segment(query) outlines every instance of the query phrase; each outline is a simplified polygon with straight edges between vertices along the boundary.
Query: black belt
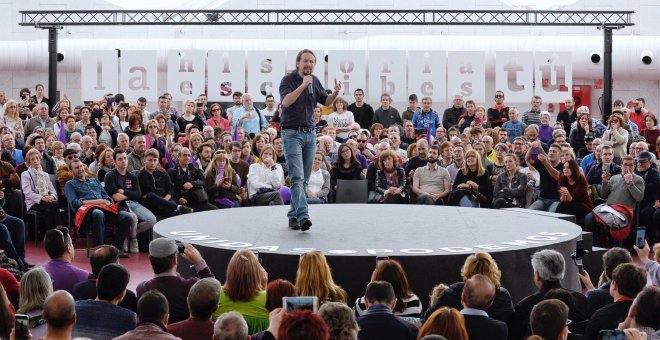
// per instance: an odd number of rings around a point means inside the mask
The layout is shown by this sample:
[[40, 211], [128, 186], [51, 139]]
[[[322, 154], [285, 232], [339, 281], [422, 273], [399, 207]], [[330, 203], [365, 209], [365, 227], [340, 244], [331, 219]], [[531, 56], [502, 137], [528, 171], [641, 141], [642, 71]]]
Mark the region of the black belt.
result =
[[315, 128], [313, 127], [282, 127], [283, 130], [292, 130], [302, 132], [307, 132], [307, 133], [311, 132], [315, 132]]

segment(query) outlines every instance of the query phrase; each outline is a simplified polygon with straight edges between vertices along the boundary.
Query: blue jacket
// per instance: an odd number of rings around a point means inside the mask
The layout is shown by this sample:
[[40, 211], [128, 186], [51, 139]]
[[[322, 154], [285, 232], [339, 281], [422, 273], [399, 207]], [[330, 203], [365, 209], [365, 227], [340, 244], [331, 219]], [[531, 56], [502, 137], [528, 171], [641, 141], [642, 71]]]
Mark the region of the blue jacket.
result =
[[432, 136], [435, 137], [436, 135], [436, 130], [440, 123], [439, 115], [432, 110], [428, 113], [423, 113], [420, 109], [413, 114], [412, 121], [415, 129], [427, 129], [430, 124], [430, 131]]
[[65, 184], [65, 195], [69, 205], [73, 210], [77, 210], [82, 204], [82, 200], [104, 199], [112, 201], [111, 197], [106, 192], [97, 179], [93, 178], [87, 178], [84, 182], [74, 178]]

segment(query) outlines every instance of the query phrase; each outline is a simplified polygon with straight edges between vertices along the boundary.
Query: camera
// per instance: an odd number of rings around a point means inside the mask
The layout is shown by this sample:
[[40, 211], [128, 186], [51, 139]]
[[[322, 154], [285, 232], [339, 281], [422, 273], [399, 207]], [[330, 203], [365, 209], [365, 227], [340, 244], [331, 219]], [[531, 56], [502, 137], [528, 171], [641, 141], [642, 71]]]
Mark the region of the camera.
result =
[[185, 246], [182, 242], [177, 240], [175, 243], [177, 247], [178, 252], [181, 254], [183, 254], [185, 251]]

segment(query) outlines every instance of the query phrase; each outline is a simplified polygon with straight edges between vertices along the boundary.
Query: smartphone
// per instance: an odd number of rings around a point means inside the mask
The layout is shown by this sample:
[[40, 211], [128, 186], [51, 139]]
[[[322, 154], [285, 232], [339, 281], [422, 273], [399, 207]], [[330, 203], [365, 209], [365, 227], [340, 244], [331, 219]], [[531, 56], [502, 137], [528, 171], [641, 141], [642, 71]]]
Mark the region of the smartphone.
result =
[[127, 109], [129, 107], [129, 103], [122, 103], [121, 106], [122, 107]]
[[286, 310], [286, 314], [292, 312], [296, 310], [310, 310], [315, 313], [317, 312], [318, 308], [318, 302], [317, 297], [313, 296], [304, 296], [300, 297], [283, 297], [283, 305]]
[[185, 246], [184, 245], [181, 241], [175, 240], [175, 243], [177, 247], [177, 249], [179, 253], [183, 254], [185, 250]]
[[627, 338], [623, 331], [619, 329], [616, 329], [612, 330], [600, 330], [598, 338], [600, 340], [626, 340]]
[[584, 247], [584, 240], [581, 239], [576, 241], [576, 250], [575, 255], [576, 253], [576, 259], [582, 259], [586, 253]]
[[15, 331], [15, 339], [18, 340], [26, 340], [28, 337], [29, 322], [29, 318], [27, 315], [23, 314], [16, 314], [15, 317], [15, 321], [14, 325]]
[[114, 98], [111, 97], [106, 100], [106, 106], [109, 108], [113, 106], [114, 102]]
[[636, 246], [641, 249], [645, 247], [645, 227], [639, 227], [637, 228], [636, 237]]
[[603, 169], [607, 175], [610, 175], [611, 173], [611, 169], [612, 165], [610, 164], [606, 164], [605, 166], [604, 164], [604, 169]]
[[534, 162], [538, 160], [539, 153], [540, 155], [542, 153], [542, 149], [539, 147], [533, 147], [531, 150], [531, 156]]
[[389, 260], [389, 257], [387, 256], [377, 256], [376, 259], [376, 264], [377, 266], [379, 262], [385, 260]]

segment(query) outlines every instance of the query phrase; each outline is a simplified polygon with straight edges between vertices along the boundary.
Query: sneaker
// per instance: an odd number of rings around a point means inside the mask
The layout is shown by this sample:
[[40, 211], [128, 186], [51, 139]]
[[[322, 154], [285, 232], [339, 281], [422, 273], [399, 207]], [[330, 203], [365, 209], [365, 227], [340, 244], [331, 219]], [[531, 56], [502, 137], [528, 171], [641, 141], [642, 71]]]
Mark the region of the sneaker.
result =
[[130, 253], [139, 253], [139, 250], [137, 238], [131, 238], [130, 241]]
[[312, 225], [312, 224], [311, 220], [307, 218], [303, 218], [300, 222], [300, 229], [301, 231], [305, 231], [309, 230]]
[[289, 218], [289, 228], [293, 230], [298, 230], [300, 229], [300, 225], [296, 218]]
[[125, 239], [123, 244], [122, 251], [124, 252], [128, 252], [129, 250], [128, 239], [129, 238]]
[[194, 210], [192, 208], [182, 205], [176, 210], [180, 213], [178, 214], [188, 214], [193, 212]]

